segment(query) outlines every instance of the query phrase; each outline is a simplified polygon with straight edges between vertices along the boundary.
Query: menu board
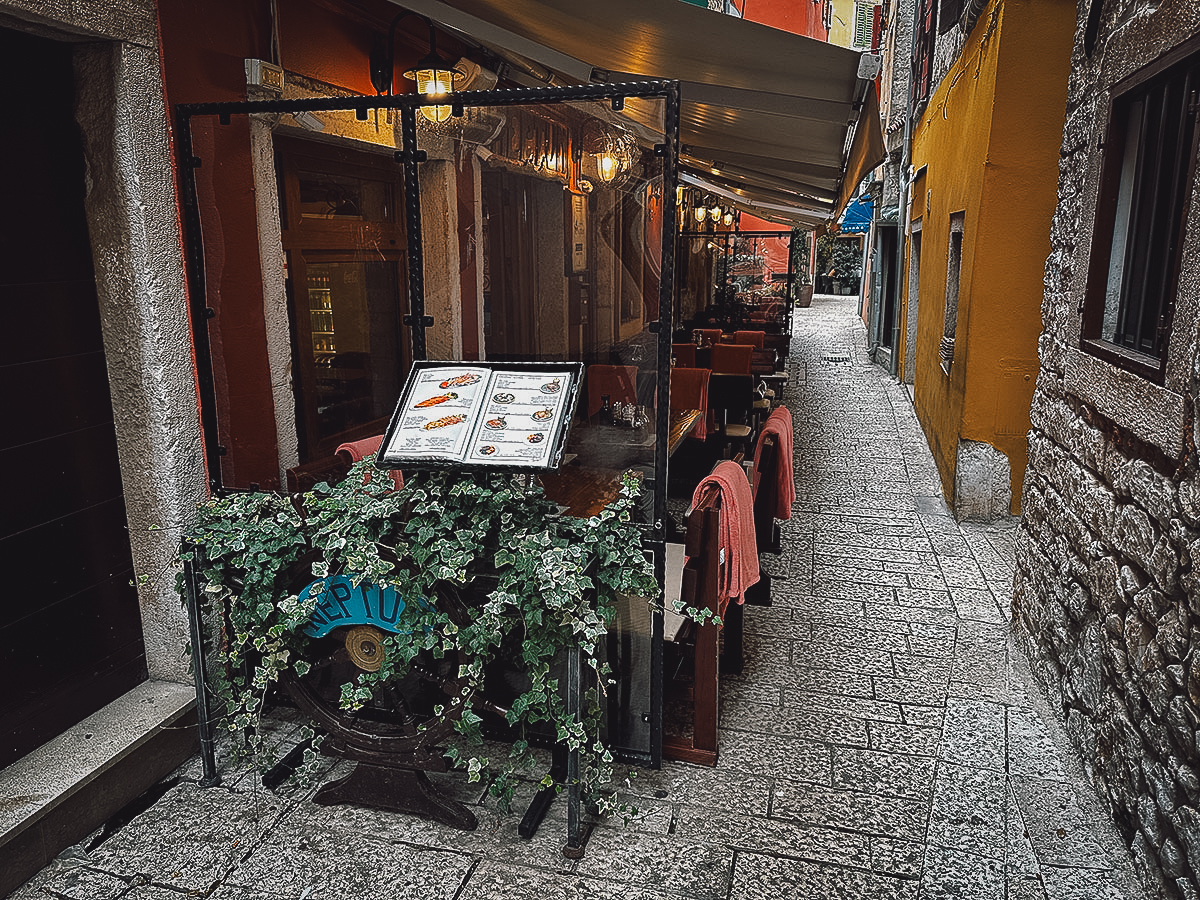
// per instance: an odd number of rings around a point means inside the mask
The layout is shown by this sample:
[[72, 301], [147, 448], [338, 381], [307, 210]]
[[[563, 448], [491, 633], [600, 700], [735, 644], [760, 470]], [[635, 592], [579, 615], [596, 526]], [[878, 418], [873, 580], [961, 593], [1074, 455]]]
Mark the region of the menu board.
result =
[[378, 453], [379, 466], [398, 469], [406, 464], [421, 463], [548, 469], [558, 468], [567, 429], [576, 404], [583, 364], [562, 362], [545, 364], [415, 363]]

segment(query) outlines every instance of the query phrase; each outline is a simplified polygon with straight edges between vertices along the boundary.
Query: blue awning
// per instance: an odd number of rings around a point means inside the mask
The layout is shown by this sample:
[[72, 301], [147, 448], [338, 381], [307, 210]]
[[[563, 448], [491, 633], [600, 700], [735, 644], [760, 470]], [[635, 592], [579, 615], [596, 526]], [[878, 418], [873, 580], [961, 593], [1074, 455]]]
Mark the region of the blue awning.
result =
[[874, 202], [872, 198], [866, 194], [849, 203], [839, 224], [840, 233], [860, 234], [868, 232], [872, 221]]

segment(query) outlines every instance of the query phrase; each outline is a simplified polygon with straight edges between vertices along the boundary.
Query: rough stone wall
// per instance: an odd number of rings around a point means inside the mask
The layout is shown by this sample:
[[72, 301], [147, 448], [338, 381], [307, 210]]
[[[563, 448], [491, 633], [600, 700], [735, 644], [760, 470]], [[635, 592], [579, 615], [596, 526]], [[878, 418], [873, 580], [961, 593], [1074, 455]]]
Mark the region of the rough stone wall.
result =
[[985, 442], [959, 440], [955, 468], [954, 515], [960, 521], [995, 521], [1009, 517], [1011, 505], [1011, 469], [1009, 459], [1004, 452]]
[[1046, 265], [1040, 376], [1034, 398], [1012, 614], [1016, 631], [1047, 694], [1061, 705], [1069, 733], [1095, 785], [1132, 848], [1143, 874], [1172, 898], [1200, 898], [1200, 481], [1196, 465], [1194, 400], [1200, 380], [1196, 311], [1200, 265], [1200, 184], [1191, 185], [1187, 237], [1164, 385], [1153, 385], [1079, 351], [1079, 309], [1088, 264], [1098, 173], [1095, 149], [1106, 121], [1110, 86], [1200, 32], [1200, 5], [1191, 0], [1104, 2], [1096, 47], [1089, 57], [1082, 46], [1091, 0], [1080, 1], [1060, 168], [1059, 200], [1051, 231], [1052, 251]]

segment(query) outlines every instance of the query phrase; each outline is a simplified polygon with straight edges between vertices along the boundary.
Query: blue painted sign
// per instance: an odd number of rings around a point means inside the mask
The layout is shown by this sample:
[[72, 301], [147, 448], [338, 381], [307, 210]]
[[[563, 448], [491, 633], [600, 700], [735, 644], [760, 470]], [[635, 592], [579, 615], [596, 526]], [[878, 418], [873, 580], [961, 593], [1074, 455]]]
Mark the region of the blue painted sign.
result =
[[364, 582], [355, 586], [349, 576], [337, 575], [315, 580], [300, 592], [299, 599], [304, 601], [316, 595], [316, 606], [309, 621], [301, 630], [309, 636], [316, 638], [324, 636], [335, 628], [351, 625], [369, 624], [394, 633], [401, 633], [395, 623], [406, 604], [392, 587], [375, 585]]

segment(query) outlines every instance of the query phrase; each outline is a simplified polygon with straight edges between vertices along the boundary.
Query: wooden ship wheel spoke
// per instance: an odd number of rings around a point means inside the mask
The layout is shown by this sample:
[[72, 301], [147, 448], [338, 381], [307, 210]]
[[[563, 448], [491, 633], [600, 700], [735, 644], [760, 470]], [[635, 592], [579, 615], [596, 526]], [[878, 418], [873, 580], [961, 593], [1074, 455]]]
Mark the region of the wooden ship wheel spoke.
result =
[[326, 736], [320, 749], [323, 754], [356, 762], [351, 774], [323, 786], [314, 797], [314, 802], [326, 805], [346, 802], [422, 816], [462, 830], [475, 829], [478, 820], [467, 806], [439, 792], [425, 773], [447, 771], [448, 765], [443, 752], [463, 711], [473, 704], [474, 693], [457, 673], [465, 660], [458, 652], [439, 659], [424, 650], [407, 666], [404, 673], [375, 687], [371, 700], [354, 712], [341, 708], [342, 684], [355, 682], [361, 672], [379, 672], [385, 660], [385, 632], [369, 624], [338, 628], [311, 643], [306, 657], [310, 667], [303, 677], [288, 669], [280, 676], [280, 683], [295, 703]]

